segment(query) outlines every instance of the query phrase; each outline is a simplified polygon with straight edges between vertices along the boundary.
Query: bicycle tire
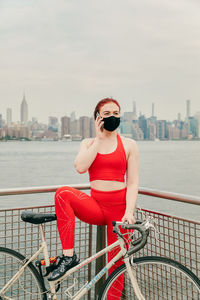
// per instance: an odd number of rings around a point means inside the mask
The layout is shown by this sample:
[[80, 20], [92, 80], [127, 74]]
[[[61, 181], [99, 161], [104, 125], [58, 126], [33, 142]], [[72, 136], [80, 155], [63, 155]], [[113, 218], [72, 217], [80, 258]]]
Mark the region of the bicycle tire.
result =
[[[22, 300], [20, 299], [29, 300], [47, 300], [46, 290], [44, 284], [43, 280], [34, 265], [30, 262], [27, 266], [24, 271], [20, 276], [4, 294], [0, 294], [0, 300], [6, 299], [7, 296], [14, 300]], [[10, 279], [16, 274], [20, 267], [26, 259], [23, 255], [11, 249], [3, 247], [0, 247], [0, 289], [1, 290]]]
[[[200, 298], [200, 281], [195, 274], [186, 267], [176, 261], [163, 257], [159, 257], [147, 256], [133, 259], [132, 267], [134, 268], [138, 284], [145, 299], [150, 300], [199, 300]], [[114, 271], [107, 279], [101, 289], [98, 300], [117, 299], [136, 300], [137, 298], [134, 292], [125, 264], [123, 264]], [[120, 282], [119, 276], [123, 274], [124, 276], [124, 283]]]

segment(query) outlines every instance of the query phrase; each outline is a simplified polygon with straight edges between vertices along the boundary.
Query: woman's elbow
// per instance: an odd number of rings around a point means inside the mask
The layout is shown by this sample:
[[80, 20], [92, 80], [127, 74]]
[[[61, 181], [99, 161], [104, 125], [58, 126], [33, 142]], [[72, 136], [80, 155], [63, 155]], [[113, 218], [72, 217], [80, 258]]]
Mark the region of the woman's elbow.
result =
[[76, 169], [79, 174], [83, 174], [87, 172], [87, 170], [79, 168], [78, 170], [78, 168]]
[[76, 170], [79, 174], [82, 174], [87, 172], [87, 169], [83, 167], [82, 167], [75, 162], [74, 165], [74, 166]]

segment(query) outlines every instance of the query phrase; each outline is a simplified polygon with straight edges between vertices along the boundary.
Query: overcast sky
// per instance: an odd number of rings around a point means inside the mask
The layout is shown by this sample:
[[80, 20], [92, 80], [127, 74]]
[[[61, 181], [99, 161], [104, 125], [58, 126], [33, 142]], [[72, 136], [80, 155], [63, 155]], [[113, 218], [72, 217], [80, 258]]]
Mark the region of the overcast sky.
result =
[[132, 103], [134, 99], [137, 104], [137, 112], [141, 111], [148, 118], [151, 114], [152, 101], [155, 103], [155, 113], [159, 119], [172, 120], [176, 118], [179, 111], [184, 119], [186, 112], [186, 100], [191, 99], [191, 114], [200, 111], [200, 0], [64, 0], [0, 0], [0, 112], [6, 118], [6, 108], [10, 107], [13, 111], [13, 120], [20, 120], [20, 104], [22, 100], [24, 91], [29, 109], [29, 118], [36, 117], [41, 121], [47, 122], [49, 115], [58, 116], [69, 115], [74, 109], [79, 115], [91, 115], [97, 102], [104, 97], [111, 96], [119, 101], [123, 111], [132, 110]]

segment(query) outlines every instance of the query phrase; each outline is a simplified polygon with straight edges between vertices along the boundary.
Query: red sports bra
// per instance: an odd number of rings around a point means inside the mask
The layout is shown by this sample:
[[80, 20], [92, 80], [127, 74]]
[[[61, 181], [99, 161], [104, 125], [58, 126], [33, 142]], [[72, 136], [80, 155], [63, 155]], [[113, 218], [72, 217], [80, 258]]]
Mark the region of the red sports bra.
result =
[[90, 181], [97, 180], [108, 180], [124, 182], [125, 181], [124, 177], [127, 169], [126, 154], [120, 137], [117, 133], [117, 147], [114, 152], [106, 154], [102, 154], [98, 153], [95, 159], [89, 169], [88, 169]]

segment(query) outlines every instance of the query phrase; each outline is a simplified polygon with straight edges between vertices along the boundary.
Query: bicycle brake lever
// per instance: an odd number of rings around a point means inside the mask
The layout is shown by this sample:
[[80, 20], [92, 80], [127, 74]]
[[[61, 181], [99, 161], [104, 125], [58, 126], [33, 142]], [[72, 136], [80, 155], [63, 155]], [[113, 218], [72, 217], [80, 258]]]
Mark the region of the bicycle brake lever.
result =
[[[152, 216], [148, 216], [144, 223], [143, 222], [143, 226], [147, 229], [152, 228], [154, 231], [155, 237], [158, 242], [159, 240], [159, 236], [160, 232], [158, 231], [156, 227], [157, 225], [153, 217]], [[151, 224], [153, 223], [156, 225]]]

